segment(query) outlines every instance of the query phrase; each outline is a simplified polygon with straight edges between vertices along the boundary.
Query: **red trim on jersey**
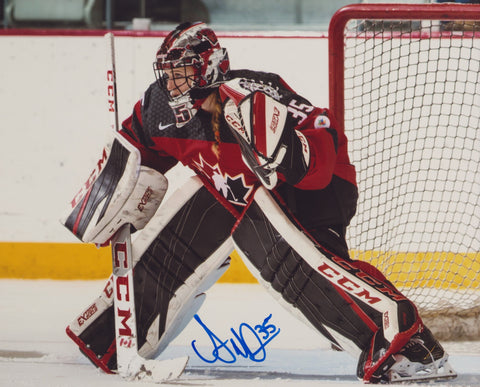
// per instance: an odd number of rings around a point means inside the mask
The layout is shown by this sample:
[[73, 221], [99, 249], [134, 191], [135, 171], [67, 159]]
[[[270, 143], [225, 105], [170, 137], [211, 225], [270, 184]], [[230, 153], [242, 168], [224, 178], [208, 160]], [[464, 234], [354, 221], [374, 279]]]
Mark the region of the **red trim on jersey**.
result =
[[134, 111], [140, 124], [143, 126], [142, 108], [141, 101], [139, 101], [135, 104], [134, 109]]

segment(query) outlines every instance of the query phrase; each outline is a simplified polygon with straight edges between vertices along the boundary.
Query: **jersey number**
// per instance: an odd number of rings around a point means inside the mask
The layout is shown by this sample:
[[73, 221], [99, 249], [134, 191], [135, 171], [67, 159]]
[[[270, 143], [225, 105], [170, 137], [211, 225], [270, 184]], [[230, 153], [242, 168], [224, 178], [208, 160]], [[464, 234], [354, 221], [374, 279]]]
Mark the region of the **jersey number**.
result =
[[289, 104], [288, 107], [288, 111], [292, 114], [293, 118], [300, 119], [298, 123], [300, 124], [303, 121], [308, 117], [307, 113], [310, 113], [314, 108], [313, 106], [302, 103], [298, 104], [296, 100], [292, 99]]
[[181, 105], [174, 108], [174, 115], [175, 113], [177, 123], [182, 123], [187, 122], [192, 119], [192, 117], [190, 111], [186, 106], [187, 105]]

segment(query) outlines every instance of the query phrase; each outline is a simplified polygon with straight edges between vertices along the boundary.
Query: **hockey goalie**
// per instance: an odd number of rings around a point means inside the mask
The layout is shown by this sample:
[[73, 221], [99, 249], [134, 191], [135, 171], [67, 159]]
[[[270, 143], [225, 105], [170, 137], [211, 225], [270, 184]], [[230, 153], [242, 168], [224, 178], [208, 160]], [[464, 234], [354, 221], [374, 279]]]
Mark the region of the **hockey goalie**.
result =
[[[231, 70], [226, 49], [221, 47], [214, 32], [202, 23], [181, 24], [166, 37], [156, 55], [154, 69], [157, 79], [134, 106], [132, 115], [123, 122], [121, 131], [106, 149], [102, 162], [73, 201], [62, 223], [82, 241], [105, 245], [122, 224], [130, 224], [133, 232], [134, 290], [139, 354], [146, 358], [156, 358], [188, 323], [201, 306], [206, 292], [229, 267], [229, 255], [235, 249], [258, 280], [285, 307], [337, 347], [347, 351], [358, 359], [357, 377], [368, 383], [448, 378], [455, 376], [445, 351], [422, 321], [414, 304], [397, 290], [377, 269], [366, 263], [350, 260], [345, 234], [350, 221], [355, 214], [358, 195], [354, 168], [349, 161], [345, 134], [336, 130], [335, 118], [328, 111], [314, 106], [291, 89], [278, 75], [250, 70]], [[116, 371], [115, 338], [111, 282], [107, 281], [105, 288], [67, 328], [68, 334], [95, 365], [110, 373]], [[179, 162], [196, 173], [183, 187], [163, 202], [167, 182], [164, 174]]]

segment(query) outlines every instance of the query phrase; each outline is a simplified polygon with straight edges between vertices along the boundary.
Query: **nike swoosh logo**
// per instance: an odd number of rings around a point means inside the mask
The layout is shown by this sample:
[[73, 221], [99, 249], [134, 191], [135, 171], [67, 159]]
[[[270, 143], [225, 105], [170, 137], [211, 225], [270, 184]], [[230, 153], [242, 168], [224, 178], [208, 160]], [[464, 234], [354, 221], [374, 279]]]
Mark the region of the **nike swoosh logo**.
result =
[[164, 130], [173, 125], [173, 124], [162, 125], [162, 123], [159, 123], [158, 129], [160, 130]]

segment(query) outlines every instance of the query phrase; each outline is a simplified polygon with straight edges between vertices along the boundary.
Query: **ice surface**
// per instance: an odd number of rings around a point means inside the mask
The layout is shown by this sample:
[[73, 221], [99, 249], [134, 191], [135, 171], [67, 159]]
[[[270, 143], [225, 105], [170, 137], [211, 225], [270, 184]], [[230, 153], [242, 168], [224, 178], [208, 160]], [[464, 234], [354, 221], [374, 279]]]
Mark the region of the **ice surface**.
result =
[[[198, 315], [207, 328], [224, 341], [233, 337], [232, 327], [237, 333], [242, 322], [253, 326], [260, 324], [271, 314], [268, 324], [272, 324], [281, 332], [265, 346], [265, 361], [257, 362], [237, 356], [236, 362], [229, 364], [220, 362], [206, 363], [193, 350], [191, 343], [195, 339], [199, 353], [208, 359], [212, 352], [212, 345], [205, 331], [195, 319], [160, 357], [165, 358], [188, 355], [190, 360], [182, 379], [162, 385], [187, 386], [310, 386], [332, 385], [337, 386], [358, 386], [363, 384], [355, 378], [356, 359], [345, 353], [333, 351], [317, 334], [291, 316], [266, 292], [258, 285], [217, 284], [208, 292], [207, 300]], [[103, 287], [103, 281], [0, 280], [0, 387], [21, 386], [51, 387], [78, 386], [107, 387], [133, 385], [147, 386], [153, 384], [138, 382], [128, 382], [115, 375], [104, 374], [91, 365], [64, 333], [65, 328], [76, 315], [94, 298]], [[480, 342], [464, 343], [445, 343], [452, 365], [460, 375], [450, 385], [480, 386]], [[436, 383], [435, 386], [447, 385]]]

